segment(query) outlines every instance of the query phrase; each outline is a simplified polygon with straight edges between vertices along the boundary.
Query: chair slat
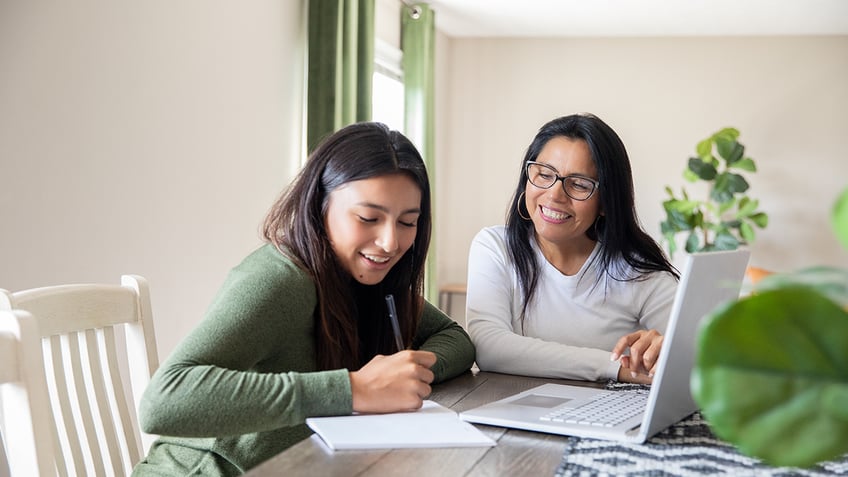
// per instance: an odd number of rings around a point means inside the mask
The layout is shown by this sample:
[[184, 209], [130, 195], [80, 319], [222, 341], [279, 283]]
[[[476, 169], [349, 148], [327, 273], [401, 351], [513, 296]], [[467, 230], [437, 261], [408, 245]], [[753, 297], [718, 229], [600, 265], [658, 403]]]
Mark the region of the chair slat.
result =
[[105, 475], [102, 452], [98, 441], [91, 409], [89, 404], [93, 399], [85, 382], [82, 364], [82, 352], [80, 348], [81, 333], [75, 332], [67, 335], [68, 352], [70, 357], [71, 370], [69, 374], [73, 379], [73, 392], [76, 399], [73, 409], [75, 416], [79, 420], [87, 446], [83, 449], [89, 451], [82, 455], [90, 459], [89, 463], [93, 466], [94, 475]]
[[108, 364], [104, 362], [100, 354], [98, 334], [97, 330], [90, 329], [85, 331], [85, 347], [87, 351], [88, 367], [94, 399], [88, 403], [99, 413], [98, 428], [102, 431], [105, 448], [109, 451], [103, 453], [104, 464], [110, 466], [114, 474], [118, 476], [124, 475], [123, 470], [123, 461], [120, 449], [120, 442], [115, 428], [117, 428], [104, 381], [104, 375], [109, 373]]
[[[116, 398], [127, 396], [130, 390], [126, 389], [118, 373], [120, 366], [118, 360], [119, 347], [113, 328], [107, 328], [103, 330], [104, 340], [105, 359], [108, 364], [108, 368], [110, 372], [111, 389], [114, 396], [116, 396], [115, 409], [118, 415], [118, 419], [123, 428], [133, 428], [137, 426], [136, 420], [134, 419], [135, 413], [131, 410], [129, 402], [125, 399]], [[126, 440], [126, 449], [132, 462], [137, 462], [141, 460], [142, 456], [142, 448], [139, 436], [134, 433], [124, 433]]]
[[46, 339], [41, 339], [39, 334], [39, 339], [42, 343], [42, 351], [43, 363], [48, 391], [48, 400], [50, 400], [50, 409], [47, 413], [50, 429], [54, 432], [51, 432], [51, 439], [53, 443], [54, 460], [58, 477], [66, 477], [69, 475], [66, 463], [70, 460], [66, 456], [66, 447], [64, 447], [60, 438], [63, 433], [59, 429], [54, 410], [58, 408], [58, 404], [54, 402], [58, 392], [56, 388], [55, 375], [53, 371], [52, 346], [51, 342], [59, 343], [60, 337], [56, 336]]
[[82, 432], [75, 419], [70, 398], [71, 389], [65, 376], [71, 372], [72, 367], [64, 355], [62, 342], [68, 341], [68, 336], [52, 336], [50, 340], [52, 364], [54, 372], [53, 377], [55, 384], [56, 393], [50, 396], [58, 402], [59, 414], [56, 418], [57, 423], [61, 422], [64, 427], [64, 432], [57, 430], [66, 440], [68, 452], [63, 453], [67, 463], [75, 469], [75, 475], [85, 475], [85, 462], [83, 456], [83, 452], [79, 437]]

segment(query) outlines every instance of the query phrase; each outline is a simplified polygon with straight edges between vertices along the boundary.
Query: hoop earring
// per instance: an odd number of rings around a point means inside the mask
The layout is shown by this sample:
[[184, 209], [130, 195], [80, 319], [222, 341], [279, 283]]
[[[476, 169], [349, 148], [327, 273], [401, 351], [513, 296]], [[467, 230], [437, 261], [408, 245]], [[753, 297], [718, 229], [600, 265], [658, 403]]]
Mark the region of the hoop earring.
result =
[[[524, 200], [525, 196], [525, 192], [522, 192], [519, 196], [519, 198], [517, 202], [516, 207], [519, 217], [527, 221], [533, 220], [529, 217], [530, 216], [526, 217], [522, 214], [520, 204], [525, 201]], [[526, 209], [526, 205], [525, 203], [525, 207]]]

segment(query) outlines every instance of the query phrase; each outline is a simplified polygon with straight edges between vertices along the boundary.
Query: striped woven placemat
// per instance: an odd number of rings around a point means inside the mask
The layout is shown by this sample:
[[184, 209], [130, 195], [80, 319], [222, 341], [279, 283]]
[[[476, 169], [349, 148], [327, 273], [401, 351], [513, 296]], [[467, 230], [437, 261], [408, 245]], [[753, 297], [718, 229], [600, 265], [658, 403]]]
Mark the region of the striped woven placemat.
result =
[[[643, 444], [632, 444], [584, 438], [570, 437], [561, 462], [555, 473], [556, 477], [578, 476], [583, 477], [620, 476], [661, 477], [717, 475], [738, 476], [756, 476], [771, 477], [848, 475], [848, 454], [837, 460], [824, 462], [806, 469], [768, 466], [759, 460], [742, 454], [733, 446], [715, 437], [700, 413], [696, 412], [680, 422], [659, 433]], [[630, 385], [608, 385], [607, 388], [618, 389], [634, 386]]]

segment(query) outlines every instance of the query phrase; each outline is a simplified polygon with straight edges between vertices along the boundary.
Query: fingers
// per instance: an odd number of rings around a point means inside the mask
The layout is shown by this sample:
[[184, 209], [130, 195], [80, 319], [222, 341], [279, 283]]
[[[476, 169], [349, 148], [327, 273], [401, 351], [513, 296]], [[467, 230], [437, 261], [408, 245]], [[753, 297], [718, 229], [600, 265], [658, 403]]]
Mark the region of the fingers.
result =
[[642, 355], [642, 367], [650, 377], [653, 377], [656, 366], [659, 359], [660, 349], [661, 351], [663, 337], [661, 336], [654, 342], [651, 345]]
[[417, 351], [407, 350], [400, 353], [403, 354], [408, 354], [412, 360], [420, 365], [425, 367], [429, 369], [436, 363], [437, 359], [436, 355], [432, 352], [428, 351]]
[[630, 368], [630, 361], [628, 356], [624, 356], [619, 360], [620, 366], [617, 379], [620, 382], [639, 384], [651, 384], [652, 382], [653, 374], [641, 374]]
[[648, 375], [651, 378], [653, 378], [656, 372], [657, 364], [655, 363], [653, 367], [649, 370]]
[[612, 351], [611, 357], [611, 361], [615, 361], [621, 358], [623, 354], [631, 345], [634, 342], [639, 338], [639, 332], [635, 332], [624, 336], [618, 340]]
[[621, 382], [639, 384], [648, 384], [648, 385], [652, 383], [652, 377], [644, 374], [633, 373], [628, 369], [623, 366], [619, 368], [618, 377], [618, 381]]
[[436, 355], [428, 351], [417, 351], [405, 350], [395, 354], [406, 365], [411, 366], [408, 372], [416, 377], [421, 381], [428, 384], [432, 382], [434, 378], [434, 374], [430, 369], [436, 362]]
[[[640, 375], [644, 375], [651, 379], [662, 347], [663, 337], [657, 330], [641, 330], [624, 336], [616, 343], [611, 355], [611, 361], [620, 360], [621, 369], [627, 369], [633, 379]], [[624, 356], [625, 351], [630, 353]]]
[[436, 356], [431, 352], [405, 350], [388, 356], [376, 356], [359, 370], [349, 373], [353, 402], [353, 409], [358, 412], [383, 413], [418, 409], [423, 405], [423, 401], [431, 392], [430, 383], [434, 380], [434, 375], [430, 368], [436, 361]]
[[650, 330], [646, 337], [645, 346], [636, 352], [641, 358], [640, 366], [634, 366], [637, 372], [647, 374], [653, 377], [653, 372], [659, 359], [660, 354], [664, 337], [655, 330]]

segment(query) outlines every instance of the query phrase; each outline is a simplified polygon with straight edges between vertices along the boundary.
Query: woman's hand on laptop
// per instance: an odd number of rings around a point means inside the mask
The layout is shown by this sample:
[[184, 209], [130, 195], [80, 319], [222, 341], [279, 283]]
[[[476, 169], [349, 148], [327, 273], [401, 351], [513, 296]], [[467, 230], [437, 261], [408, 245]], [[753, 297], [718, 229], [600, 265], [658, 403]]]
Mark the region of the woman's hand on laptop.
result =
[[[648, 384], [652, 381], [663, 340], [663, 335], [656, 330], [640, 330], [624, 336], [618, 341], [612, 351], [611, 361], [619, 361], [620, 365], [618, 376], [618, 381]], [[629, 350], [628, 354], [624, 353]]]
[[652, 378], [646, 374], [635, 374], [635, 376], [632, 374], [630, 369], [625, 367], [622, 365], [619, 369], [618, 374], [617, 381], [621, 383], [643, 384], [648, 385], [652, 384]]

